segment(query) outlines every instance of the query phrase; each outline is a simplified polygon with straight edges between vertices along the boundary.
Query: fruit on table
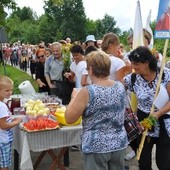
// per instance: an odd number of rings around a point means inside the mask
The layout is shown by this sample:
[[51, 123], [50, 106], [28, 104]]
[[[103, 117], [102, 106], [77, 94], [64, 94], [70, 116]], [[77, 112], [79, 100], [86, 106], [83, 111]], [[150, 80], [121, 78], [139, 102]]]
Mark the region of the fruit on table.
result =
[[65, 116], [66, 107], [64, 106], [63, 106], [59, 108], [58, 107], [55, 113], [56, 118], [58, 122], [62, 125], [68, 125], [66, 126], [73, 125], [77, 125], [81, 123], [82, 119], [82, 117], [79, 118], [75, 123], [71, 124], [66, 123]]
[[40, 100], [39, 99], [35, 100], [30, 99], [25, 103], [24, 107], [25, 105], [26, 111], [26, 115], [32, 116], [34, 117], [41, 116], [39, 115], [45, 116], [49, 114], [50, 113], [50, 109], [46, 107], [44, 103]]
[[65, 113], [66, 109], [66, 107], [64, 106], [62, 106], [56, 109], [57, 114], [58, 113]]
[[32, 119], [27, 122], [26, 121], [23, 125], [23, 128], [28, 131], [36, 131], [45, 130], [59, 128], [59, 124], [58, 122], [51, 119], [41, 117], [35, 120]]

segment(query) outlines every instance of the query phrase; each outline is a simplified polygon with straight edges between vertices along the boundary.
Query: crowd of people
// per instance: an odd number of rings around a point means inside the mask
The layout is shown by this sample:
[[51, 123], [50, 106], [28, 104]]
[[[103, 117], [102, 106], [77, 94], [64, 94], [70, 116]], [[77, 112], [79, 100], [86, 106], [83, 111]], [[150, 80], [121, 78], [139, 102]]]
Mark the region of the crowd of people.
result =
[[[158, 51], [150, 51], [149, 46], [151, 35], [144, 29], [144, 46], [140, 46], [132, 50], [133, 40], [133, 34], [129, 35], [127, 39], [131, 51], [126, 52], [123, 45], [120, 41], [118, 35], [112, 33], [108, 33], [103, 36], [101, 40], [96, 40], [94, 35], [88, 35], [84, 43], [81, 44], [77, 42], [72, 43], [70, 38], [49, 44], [46, 47], [43, 41], [38, 45], [25, 45], [18, 42], [11, 46], [7, 44], [4, 46], [2, 55], [5, 63], [13, 66], [17, 66], [25, 72], [29, 66], [32, 77], [36, 79], [39, 88], [39, 92], [47, 92], [51, 95], [55, 95], [62, 99], [62, 104], [68, 104], [65, 116], [67, 123], [75, 123], [81, 115], [83, 119], [82, 124], [83, 128], [81, 149], [83, 154], [84, 164], [84, 169], [88, 170], [92, 169], [97, 170], [109, 169], [110, 170], [122, 170], [129, 168], [124, 166], [124, 159], [129, 160], [135, 156], [140, 143], [141, 135], [129, 143], [124, 125], [124, 116], [129, 94], [132, 89], [132, 81], [131, 83], [132, 70], [134, 70], [136, 75], [133, 85], [133, 90], [137, 97], [138, 102], [136, 114], [140, 122], [150, 114], [158, 120], [154, 128], [149, 132], [145, 141], [141, 156], [138, 162], [140, 170], [152, 170], [152, 153], [153, 145], [156, 144], [156, 161], [157, 167], [161, 170], [170, 170], [170, 117], [167, 113], [170, 109], [170, 104], [169, 100], [162, 108], [155, 108], [154, 112], [150, 113], [154, 99], [160, 73], [160, 68], [162, 59]], [[162, 84], [167, 91], [170, 96], [170, 69], [164, 68], [161, 86]], [[6, 156], [1, 155], [7, 154], [4, 148], [1, 152], [2, 144], [0, 140], [0, 167], [3, 168], [10, 166], [10, 161], [6, 164], [2, 161], [6, 161]], [[127, 159], [126, 149], [129, 144], [132, 148], [133, 156]], [[6, 133], [9, 126], [0, 126], [0, 134]], [[4, 123], [8, 119], [0, 111], [0, 122]], [[1, 102], [8, 95], [0, 95]], [[69, 62], [69, 69], [65, 67]], [[15, 125], [21, 120], [17, 120]], [[12, 147], [8, 145], [4, 147]]]

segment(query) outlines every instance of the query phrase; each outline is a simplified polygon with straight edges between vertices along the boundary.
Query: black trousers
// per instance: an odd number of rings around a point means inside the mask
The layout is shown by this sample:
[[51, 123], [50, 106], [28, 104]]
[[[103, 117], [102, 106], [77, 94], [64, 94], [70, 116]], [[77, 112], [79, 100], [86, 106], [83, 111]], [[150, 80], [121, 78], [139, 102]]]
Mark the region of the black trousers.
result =
[[50, 90], [50, 94], [53, 95], [53, 94], [57, 96], [62, 99], [62, 104], [65, 105], [69, 103], [71, 99], [71, 95], [74, 87], [75, 87], [75, 83], [72, 83], [67, 80], [63, 80], [65, 81], [52, 81], [52, 83], [55, 87], [56, 88], [51, 88]]
[[[145, 141], [141, 154], [140, 159], [138, 163], [139, 163], [139, 169], [142, 170], [152, 170], [152, 152], [154, 144], [156, 145], [156, 157], [155, 155], [157, 167], [160, 169], [158, 170], [170, 170], [170, 144], [162, 145], [158, 141], [159, 138], [156, 138], [147, 136], [145, 140]], [[131, 142], [130, 145], [136, 153], [139, 146], [141, 139], [142, 134], [140, 136]], [[138, 110], [137, 114], [139, 121], [143, 120], [144, 118], [148, 117], [148, 114], [145, 113], [140, 110]]]
[[55, 95], [62, 99], [62, 81], [58, 81], [52, 80], [51, 83], [56, 87], [54, 88], [50, 88], [50, 93], [51, 95]]
[[147, 137], [145, 140], [144, 146], [143, 148], [139, 162], [139, 169], [142, 170], [152, 170], [152, 150], [155, 143], [156, 145], [156, 157], [155, 155], [156, 160], [156, 164], [159, 170], [170, 170], [170, 145], [165, 145], [163, 146], [158, 143], [158, 138], [151, 137]]
[[68, 80], [64, 80], [66, 81], [63, 81], [62, 88], [62, 104], [64, 105], [69, 104], [69, 103], [71, 99], [71, 95], [74, 87], [75, 87], [75, 83], [69, 82]]

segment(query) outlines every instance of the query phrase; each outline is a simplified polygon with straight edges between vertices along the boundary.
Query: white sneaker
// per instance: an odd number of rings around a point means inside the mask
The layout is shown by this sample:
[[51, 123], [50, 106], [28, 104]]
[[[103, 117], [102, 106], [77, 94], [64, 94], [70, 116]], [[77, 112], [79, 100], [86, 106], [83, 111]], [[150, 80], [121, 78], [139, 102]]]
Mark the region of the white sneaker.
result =
[[135, 152], [133, 150], [131, 151], [126, 155], [124, 159], [127, 161], [131, 160], [132, 159], [136, 156]]

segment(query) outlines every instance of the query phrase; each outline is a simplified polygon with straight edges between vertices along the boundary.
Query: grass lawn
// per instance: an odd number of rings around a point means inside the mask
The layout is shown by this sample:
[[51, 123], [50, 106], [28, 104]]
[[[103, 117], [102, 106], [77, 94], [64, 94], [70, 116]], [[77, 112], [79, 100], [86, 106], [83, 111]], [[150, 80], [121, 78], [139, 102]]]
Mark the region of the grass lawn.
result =
[[6, 76], [10, 77], [13, 80], [14, 84], [14, 88], [13, 93], [16, 94], [20, 94], [20, 92], [18, 88], [19, 84], [26, 80], [30, 81], [32, 85], [36, 91], [36, 92], [38, 91], [38, 87], [36, 82], [33, 78], [32, 80], [32, 77], [25, 72], [15, 68], [16, 67], [9, 66], [11, 65], [6, 65], [4, 70], [4, 66], [0, 66], [0, 75], [5, 75], [6, 72]]

